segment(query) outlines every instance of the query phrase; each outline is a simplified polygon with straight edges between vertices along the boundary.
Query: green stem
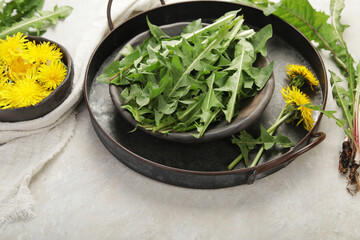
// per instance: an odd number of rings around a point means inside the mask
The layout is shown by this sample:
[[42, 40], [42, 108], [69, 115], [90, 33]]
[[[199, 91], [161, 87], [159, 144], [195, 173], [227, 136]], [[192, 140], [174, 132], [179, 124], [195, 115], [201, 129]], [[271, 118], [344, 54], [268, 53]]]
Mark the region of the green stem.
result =
[[[208, 30], [212, 30], [211, 29], [226, 23], [227, 21], [231, 21], [232, 19], [236, 17], [237, 13], [233, 13], [222, 19], [219, 19], [219, 21], [213, 23], [194, 32], [183, 36], [183, 39], [187, 40], [190, 39], [190, 38], [208, 31]], [[170, 51], [168, 50], [170, 49], [167, 49], [160, 55], [167, 56]], [[172, 46], [176, 46], [182, 43], [182, 41], [181, 40]], [[233, 25], [233, 22], [237, 21], [239, 21], [235, 19], [232, 23]]]
[[[212, 65], [217, 62], [220, 57], [228, 48], [230, 44], [234, 39], [237, 35], [237, 34], [240, 30], [242, 25], [243, 25], [244, 19], [239, 17], [235, 19], [234, 20], [232, 24], [229, 29], [233, 28], [231, 29], [230, 35], [226, 43], [222, 44], [222, 48], [217, 53], [218, 57], [211, 61], [211, 62], [208, 64], [212, 66]], [[198, 79], [201, 74], [200, 70], [196, 75], [195, 79]], [[252, 29], [250, 30], [253, 32], [254, 32]]]
[[180, 84], [187, 74], [189, 74], [194, 68], [197, 63], [202, 59], [204, 55], [214, 48], [219, 41], [223, 39], [223, 38], [230, 29], [230, 27], [227, 27], [224, 31], [220, 31], [215, 39], [211, 42], [209, 44], [203, 51], [199, 53], [199, 54], [186, 69], [179, 78], [174, 85], [172, 90], [171, 91], [168, 95], [166, 99], [167, 100], [171, 98], [175, 91], [176, 92], [177, 91]]
[[228, 166], [228, 170], [231, 170], [242, 160], [243, 156], [242, 154], [238, 155]]
[[277, 127], [285, 120], [293, 114], [293, 112], [290, 112], [288, 113], [284, 116], [280, 118], [278, 118], [278, 119], [267, 131], [271, 136], [271, 132], [274, 133]]
[[[285, 115], [284, 114], [286, 109], [286, 105], [281, 111], [278, 117], [275, 122], [267, 131], [271, 136], [273, 135], [279, 125], [294, 113], [290, 112]], [[231, 170], [242, 160], [243, 156], [244, 155], [240, 154], [228, 165], [228, 170]], [[252, 167], [256, 165], [264, 151], [264, 147], [262, 146], [258, 152], [250, 167]]]
[[200, 34], [218, 26], [220, 26], [225, 22], [229, 21], [236, 17], [237, 14], [235, 13], [231, 14], [230, 14], [222, 19], [213, 23], [190, 34], [184, 37], [186, 39], [188, 39], [196, 35]]
[[[178, 130], [175, 131], [179, 133], [183, 132], [187, 132], [196, 128], [196, 126], [194, 125], [190, 125], [190, 126], [183, 128], [182, 128]], [[171, 130], [170, 128], [169, 130]]]
[[[289, 112], [284, 116], [277, 120], [276, 123], [271, 126], [267, 131], [271, 136], [273, 135], [279, 125], [293, 114], [293, 112]], [[262, 155], [265, 149], [264, 150], [264, 146], [261, 146], [261, 147], [258, 152], [251, 164], [250, 167], [252, 167], [256, 166]]]
[[169, 120], [171, 121], [164, 122], [158, 125], [152, 129], [152, 132], [159, 132], [164, 128], [169, 126], [175, 123], [175, 120]]
[[252, 167], [256, 166], [264, 151], [264, 146], [262, 146], [259, 150], [252, 163], [251, 163], [250, 167]]

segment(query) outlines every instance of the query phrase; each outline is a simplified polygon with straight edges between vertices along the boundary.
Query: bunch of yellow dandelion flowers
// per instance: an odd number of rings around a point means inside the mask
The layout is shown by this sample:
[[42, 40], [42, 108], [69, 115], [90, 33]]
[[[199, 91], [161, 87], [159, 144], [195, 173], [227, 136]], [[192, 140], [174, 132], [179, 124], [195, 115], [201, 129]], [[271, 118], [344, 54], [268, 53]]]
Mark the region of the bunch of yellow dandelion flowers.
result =
[[309, 131], [313, 128], [315, 121], [313, 118], [313, 111], [312, 109], [305, 106], [311, 104], [311, 101], [309, 97], [298, 88], [294, 86], [293, 85], [291, 89], [288, 85], [287, 88], [282, 88], [281, 92], [284, 99], [286, 103], [285, 110], [285, 112], [290, 112], [291, 114], [288, 119], [290, 122], [295, 120], [299, 120], [297, 124], [298, 126], [302, 121], [304, 128], [308, 131]]
[[314, 90], [313, 86], [318, 86], [319, 82], [312, 72], [305, 66], [301, 65], [288, 64], [285, 68], [287, 76], [288, 76], [290, 81], [290, 85], [295, 86], [299, 88], [301, 88], [305, 83], [310, 86], [311, 89]]
[[8, 109], [31, 106], [37, 104], [47, 97], [65, 78], [68, 70], [62, 61], [62, 54], [59, 47], [55, 44], [47, 42], [37, 43], [34, 41], [29, 41], [22, 33], [18, 33], [12, 36], [7, 36], [6, 39], [0, 39], [0, 109]]

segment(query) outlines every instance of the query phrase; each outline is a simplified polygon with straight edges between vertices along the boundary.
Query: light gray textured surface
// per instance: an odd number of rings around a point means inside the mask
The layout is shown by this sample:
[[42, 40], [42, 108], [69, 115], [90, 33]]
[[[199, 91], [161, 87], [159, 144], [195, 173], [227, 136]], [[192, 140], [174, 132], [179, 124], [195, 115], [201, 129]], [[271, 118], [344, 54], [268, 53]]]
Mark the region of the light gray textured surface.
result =
[[[86, 107], [83, 103], [78, 108], [78, 123], [75, 134], [64, 150], [48, 163], [32, 181], [30, 188], [34, 197], [37, 217], [27, 222], [13, 223], [9, 224], [0, 235], [0, 239], [133, 239], [185, 240], [206, 239], [212, 240], [223, 239], [360, 239], [360, 230], [357, 226], [360, 220], [360, 195], [352, 196], [346, 191], [346, 179], [337, 172], [338, 156], [344, 134], [330, 119], [323, 118], [319, 130], [327, 133], [327, 138], [319, 146], [298, 158], [288, 166], [278, 172], [252, 184], [217, 190], [198, 190], [175, 187], [149, 179], [127, 168], [109, 153], [97, 137], [92, 127]], [[46, 2], [51, 6], [56, 2], [60, 5], [70, 5], [74, 7], [74, 11], [70, 17], [44, 36], [64, 44], [75, 55], [78, 36], [85, 36], [87, 27], [107, 27], [99, 24], [99, 18], [104, 24], [106, 1], [95, 0], [83, 1], [58, 0]], [[358, 17], [360, 6], [358, 0], [347, 0], [343, 15], [343, 23], [351, 25], [345, 32], [344, 37], [355, 60], [360, 59], [360, 24]], [[330, 0], [310, 0], [314, 7], [329, 12]], [[328, 53], [323, 53], [323, 58], [327, 69], [335, 69], [328, 57]], [[337, 109], [330, 92], [327, 109]]]

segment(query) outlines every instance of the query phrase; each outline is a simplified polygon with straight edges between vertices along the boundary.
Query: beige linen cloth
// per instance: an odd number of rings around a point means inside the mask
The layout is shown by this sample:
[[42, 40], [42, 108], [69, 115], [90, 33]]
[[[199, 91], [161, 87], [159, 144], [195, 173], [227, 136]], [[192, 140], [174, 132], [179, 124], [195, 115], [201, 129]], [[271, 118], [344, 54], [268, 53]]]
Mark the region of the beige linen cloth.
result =
[[[73, 59], [75, 70], [73, 86], [72, 91], [68, 98], [56, 109], [43, 117], [33, 120], [13, 123], [5, 122], [0, 122], [0, 228], [11, 222], [28, 220], [35, 216], [33, 209], [34, 203], [29, 186], [32, 179], [43, 167], [47, 162], [53, 159], [56, 154], [60, 154], [62, 150], [70, 140], [76, 128], [76, 114], [74, 110], [82, 98], [84, 77], [87, 64], [92, 53], [108, 31], [106, 19], [106, 1], [90, 1], [86, 11], [86, 17], [83, 10], [84, 6], [82, 1], [61, 0], [52, 2], [47, 4], [55, 5], [58, 1], [58, 5], [68, 5], [73, 7], [73, 13], [61, 24], [70, 26], [73, 24], [81, 24], [91, 27], [86, 28], [86, 33], [82, 39], [76, 39], [72, 42], [75, 46], [67, 47]], [[161, 4], [156, 0], [122, 0], [113, 2], [112, 16], [119, 16], [114, 18], [115, 26], [126, 20], [132, 13], [146, 10]], [[47, 38], [61, 34], [58, 25], [55, 29], [48, 31]], [[101, 6], [102, 11], [98, 11]]]

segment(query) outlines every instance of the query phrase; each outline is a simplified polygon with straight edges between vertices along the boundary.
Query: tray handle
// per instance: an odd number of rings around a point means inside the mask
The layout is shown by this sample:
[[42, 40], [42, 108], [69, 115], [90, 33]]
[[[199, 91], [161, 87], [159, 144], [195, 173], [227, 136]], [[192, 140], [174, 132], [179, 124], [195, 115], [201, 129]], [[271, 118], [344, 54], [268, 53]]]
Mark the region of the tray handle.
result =
[[254, 169], [250, 175], [249, 176], [247, 182], [248, 184], [252, 184], [255, 180], [257, 175], [277, 168], [285, 164], [290, 161], [290, 160], [299, 156], [310, 150], [315, 147], [319, 144], [326, 138], [326, 134], [322, 132], [316, 132], [318, 133], [313, 133], [311, 137], [309, 138], [315, 138], [315, 139], [305, 146], [295, 151], [290, 152], [287, 154], [283, 155], [283, 156], [280, 161], [276, 161], [272, 163], [260, 165]]
[[[113, 0], [109, 0], [108, 2], [107, 9], [107, 20], [110, 31], [112, 31], [114, 28], [112, 19], [111, 14], [111, 9]], [[161, 4], [164, 5], [165, 5], [165, 0], [160, 0]]]

